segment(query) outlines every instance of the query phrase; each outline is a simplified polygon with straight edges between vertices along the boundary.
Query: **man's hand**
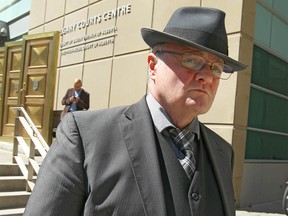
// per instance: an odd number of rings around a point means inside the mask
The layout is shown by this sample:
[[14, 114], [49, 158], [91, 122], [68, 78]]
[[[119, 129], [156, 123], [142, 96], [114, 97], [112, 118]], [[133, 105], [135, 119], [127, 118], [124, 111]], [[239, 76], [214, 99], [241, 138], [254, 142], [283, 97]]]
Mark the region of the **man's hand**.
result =
[[74, 96], [71, 96], [69, 99], [70, 102], [74, 102], [75, 98]]
[[72, 102], [78, 103], [80, 99], [81, 98], [73, 96], [69, 98], [69, 101]]
[[81, 98], [77, 97], [75, 99], [74, 97], [74, 102], [77, 103], [78, 103], [80, 99]]

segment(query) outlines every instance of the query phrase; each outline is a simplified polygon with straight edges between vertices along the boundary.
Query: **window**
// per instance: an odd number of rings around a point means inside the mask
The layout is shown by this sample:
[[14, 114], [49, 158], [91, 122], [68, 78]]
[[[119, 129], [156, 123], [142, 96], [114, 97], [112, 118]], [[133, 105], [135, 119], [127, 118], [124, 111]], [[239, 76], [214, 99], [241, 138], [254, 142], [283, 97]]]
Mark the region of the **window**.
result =
[[245, 159], [256, 159], [277, 160], [288, 160], [288, 137], [286, 136], [279, 135], [260, 132], [254, 131], [249, 131], [248, 129], [247, 134], [247, 138], [246, 155]]
[[288, 12], [287, 14], [288, 6], [287, 0], [257, 0], [254, 34], [255, 45], [254, 46], [252, 72], [250, 93], [246, 148], [245, 159], [252, 159], [279, 160], [288, 160]]
[[254, 48], [250, 97], [246, 149], [246, 159], [257, 159], [280, 160], [288, 160], [288, 63], [285, 61], [273, 55], [267, 51], [255, 45]]

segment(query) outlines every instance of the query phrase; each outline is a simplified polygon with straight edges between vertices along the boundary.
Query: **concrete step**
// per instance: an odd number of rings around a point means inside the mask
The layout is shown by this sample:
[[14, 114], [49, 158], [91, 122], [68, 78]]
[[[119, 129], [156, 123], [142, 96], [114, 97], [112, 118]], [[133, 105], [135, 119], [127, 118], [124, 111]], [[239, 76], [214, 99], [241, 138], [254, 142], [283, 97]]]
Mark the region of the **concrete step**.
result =
[[25, 176], [0, 176], [0, 192], [18, 191], [25, 191], [26, 189], [26, 181], [24, 177]]
[[16, 208], [14, 209], [8, 209], [0, 210], [0, 216], [22, 216], [24, 212], [25, 208]]
[[17, 164], [7, 163], [3, 164], [0, 164], [0, 176], [19, 176], [23, 174], [21, 172], [20, 169]]
[[15, 208], [24, 208], [26, 205], [31, 193], [29, 192], [21, 191], [17, 191], [15, 192], [0, 192], [0, 210]]
[[[5, 164], [0, 164], [0, 176], [21, 176], [23, 175], [19, 167], [15, 162], [15, 164], [11, 163], [7, 163]], [[37, 162], [39, 165], [40, 167], [39, 161], [39, 159]], [[26, 168], [28, 168], [28, 166], [26, 163]], [[35, 171], [34, 170], [34, 175], [36, 175]]]

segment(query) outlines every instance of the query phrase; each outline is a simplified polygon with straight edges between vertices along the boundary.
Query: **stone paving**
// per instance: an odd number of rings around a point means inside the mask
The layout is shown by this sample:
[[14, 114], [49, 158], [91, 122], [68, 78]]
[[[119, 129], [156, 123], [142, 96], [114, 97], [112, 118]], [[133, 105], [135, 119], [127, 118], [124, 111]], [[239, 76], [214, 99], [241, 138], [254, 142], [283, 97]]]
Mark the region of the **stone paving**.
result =
[[259, 213], [253, 212], [241, 211], [237, 211], [236, 214], [236, 216], [285, 216], [285, 214], [269, 213]]

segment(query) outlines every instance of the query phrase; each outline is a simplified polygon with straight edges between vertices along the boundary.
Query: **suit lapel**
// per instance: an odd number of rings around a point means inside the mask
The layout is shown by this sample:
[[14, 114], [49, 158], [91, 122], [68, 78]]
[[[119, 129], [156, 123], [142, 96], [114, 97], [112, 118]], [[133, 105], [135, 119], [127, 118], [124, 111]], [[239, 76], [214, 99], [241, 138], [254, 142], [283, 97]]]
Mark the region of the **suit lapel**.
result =
[[166, 215], [165, 201], [162, 182], [157, 153], [154, 128], [152, 120], [144, 97], [140, 102], [131, 106], [125, 113], [125, 116], [123, 120], [119, 125], [125, 143], [127, 148], [135, 180], [137, 184], [142, 200], [143, 207], [146, 215]]
[[221, 195], [224, 207], [225, 212], [227, 216], [231, 216], [235, 215], [234, 209], [233, 206], [235, 206], [234, 199], [233, 189], [233, 185], [231, 183], [231, 171], [226, 164], [230, 162], [224, 160], [228, 157], [224, 155], [224, 153], [221, 145], [216, 141], [220, 139], [214, 135], [215, 134], [209, 132], [201, 123], [200, 125], [200, 129], [203, 140], [203, 142], [206, 146], [211, 162], [212, 167], [214, 171], [217, 182]]

